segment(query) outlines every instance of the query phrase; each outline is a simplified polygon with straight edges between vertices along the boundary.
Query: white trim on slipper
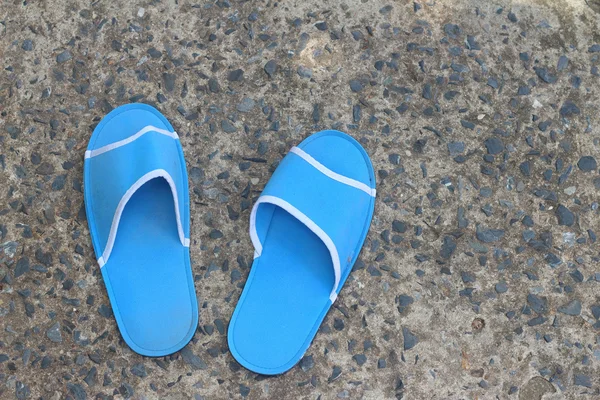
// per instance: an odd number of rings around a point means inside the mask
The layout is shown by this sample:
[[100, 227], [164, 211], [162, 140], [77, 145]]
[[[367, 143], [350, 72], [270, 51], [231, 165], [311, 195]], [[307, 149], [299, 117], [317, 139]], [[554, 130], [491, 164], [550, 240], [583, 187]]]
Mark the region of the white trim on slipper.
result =
[[340, 261], [337, 249], [331, 238], [315, 223], [303, 213], [289, 203], [282, 199], [274, 196], [265, 195], [258, 198], [252, 209], [250, 219], [250, 236], [255, 249], [254, 258], [260, 257], [262, 250], [262, 245], [258, 236], [256, 226], [256, 215], [260, 204], [265, 203], [276, 205], [289, 213], [301, 222], [321, 239], [329, 251], [332, 259], [333, 264], [335, 281], [333, 289], [329, 296], [331, 303], [334, 303], [337, 297], [337, 290], [341, 277], [341, 272]]
[[307, 153], [301, 149], [297, 147], [293, 147], [289, 152], [296, 154], [314, 167], [322, 173], [330, 178], [342, 183], [356, 188], [364, 192], [373, 197], [376, 197], [376, 189], [372, 188], [365, 184], [356, 180], [347, 177], [339, 174], [331, 170], [319, 162]]
[[119, 223], [124, 209], [126, 205], [135, 192], [143, 185], [152, 179], [160, 177], [165, 179], [169, 185], [173, 196], [177, 223], [178, 236], [181, 242], [184, 247], [189, 247], [190, 242], [190, 238], [185, 238], [182, 225], [176, 187], [173, 179], [168, 172], [163, 169], [157, 169], [147, 173], [136, 181], [126, 192], [120, 200], [114, 215], [106, 245], [101, 257], [98, 258], [98, 263], [101, 269], [108, 261], [115, 241]]
[[167, 130], [148, 125], [133, 135], [121, 140], [104, 146], [97, 149], [91, 150], [87, 150], [85, 153], [85, 158], [91, 158], [104, 153], [110, 151], [128, 144], [136, 140], [145, 134], [149, 132], [156, 132], [163, 135], [168, 136], [174, 139], [178, 140], [179, 138], [176, 132], [171, 132]]

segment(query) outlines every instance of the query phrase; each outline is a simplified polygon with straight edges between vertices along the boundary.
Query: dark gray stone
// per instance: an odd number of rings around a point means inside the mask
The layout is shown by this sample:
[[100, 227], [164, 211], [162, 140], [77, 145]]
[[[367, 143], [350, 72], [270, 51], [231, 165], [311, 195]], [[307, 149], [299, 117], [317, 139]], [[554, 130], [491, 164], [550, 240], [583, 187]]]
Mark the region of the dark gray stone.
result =
[[319, 22], [314, 25], [318, 30], [322, 31], [326, 31], [328, 28], [327, 22]]
[[575, 220], [575, 214], [568, 209], [568, 208], [561, 204], [556, 208], [556, 214], [558, 222], [559, 225], [566, 226], [571, 226], [574, 224]]
[[264, 69], [265, 73], [267, 74], [269, 78], [273, 78], [273, 77], [277, 71], [278, 67], [278, 65], [276, 61], [274, 60], [270, 60], [265, 64]]
[[559, 111], [561, 116], [566, 118], [581, 114], [580, 113], [580, 109], [576, 104], [569, 100], [568, 100], [564, 102]]
[[595, 53], [600, 52], [600, 44], [594, 44], [588, 48], [588, 52], [591, 53]]
[[158, 59], [162, 57], [162, 52], [153, 47], [151, 47], [151, 48], [147, 50], [148, 55], [153, 59]]
[[539, 314], [546, 314], [548, 311], [548, 305], [547, 298], [545, 297], [541, 297], [534, 294], [528, 294], [527, 299], [527, 303], [531, 309], [535, 312]]
[[130, 372], [134, 375], [139, 377], [142, 378], [146, 377], [148, 375], [143, 364], [139, 363], [135, 363], [130, 369]]
[[487, 139], [486, 139], [484, 144], [485, 144], [488, 154], [495, 155], [501, 153], [504, 149], [504, 145], [501, 139], [500, 139], [496, 137], [491, 137]]
[[476, 229], [476, 236], [478, 240], [484, 243], [492, 243], [497, 241], [503, 238], [505, 231], [501, 229], [491, 229], [478, 225]]
[[17, 261], [16, 266], [14, 272], [14, 278], [17, 278], [28, 272], [30, 268], [29, 258], [27, 257], [22, 257]]
[[597, 305], [592, 305], [590, 308], [593, 316], [594, 316], [595, 319], [600, 320], [600, 304], [595, 304]]
[[585, 172], [589, 172], [597, 170], [598, 166], [597, 165], [596, 159], [592, 156], [584, 156], [579, 159], [578, 164], [579, 169]]
[[350, 87], [353, 92], [360, 92], [363, 90], [364, 86], [362, 82], [358, 80], [351, 80], [349, 83]]
[[444, 25], [444, 31], [449, 38], [452, 39], [459, 39], [459, 37], [463, 34], [461, 29], [458, 25], [449, 23]]
[[237, 129], [232, 123], [225, 119], [221, 121], [221, 127], [225, 133], [233, 133], [237, 131]]
[[469, 121], [463, 120], [461, 118], [460, 122], [463, 127], [467, 129], [474, 130], [475, 126], [475, 124]]
[[547, 83], [552, 84], [557, 82], [558, 78], [550, 73], [546, 68], [538, 67], [540, 68], [534, 68], [536, 72], [536, 73], [541, 80]]
[[171, 92], [174, 90], [175, 86], [176, 76], [175, 74], [167, 73], [163, 73], [163, 80], [165, 89], [167, 92]]
[[244, 71], [240, 69], [237, 69], [229, 72], [227, 77], [228, 81], [232, 82], [236, 82], [241, 80], [243, 79]]
[[103, 304], [99, 306], [97, 310], [99, 314], [105, 318], [109, 319], [112, 318], [113, 315], [111, 307], [108, 306], [104, 304]]
[[359, 365], [357, 366], [361, 366], [367, 361], [367, 357], [363, 354], [358, 354], [353, 356], [353, 360]]
[[304, 356], [301, 360], [299, 364], [300, 368], [305, 372], [309, 371], [310, 370], [314, 367], [314, 362], [313, 357], [314, 356], [310, 355], [308, 356]]
[[403, 233], [405, 233], [407, 229], [407, 225], [405, 222], [397, 220], [394, 220], [392, 223], [392, 228], [394, 232]]
[[80, 384], [76, 383], [67, 383], [67, 387], [69, 391], [69, 393], [73, 396], [75, 400], [85, 400], [87, 399], [87, 395], [85, 390], [84, 389]]
[[406, 327], [402, 327], [402, 331], [404, 340], [404, 350], [409, 350], [413, 348], [417, 345], [419, 341], [416, 335], [415, 335]]
[[31, 391], [29, 386], [25, 384], [20, 381], [16, 381], [15, 388], [15, 395], [18, 400], [24, 400], [30, 397]]
[[190, 348], [191, 344], [189, 344], [181, 350], [180, 353], [184, 362], [189, 365], [195, 370], [203, 370], [208, 368], [207, 364], [198, 356], [194, 354]]
[[240, 394], [243, 398], [247, 397], [251, 390], [250, 387], [247, 386], [243, 384], [240, 384], [239, 387]]
[[449, 259], [455, 250], [457, 246], [455, 239], [451, 236], [445, 236], [443, 240], [442, 249], [441, 247], [440, 256], [444, 259]]

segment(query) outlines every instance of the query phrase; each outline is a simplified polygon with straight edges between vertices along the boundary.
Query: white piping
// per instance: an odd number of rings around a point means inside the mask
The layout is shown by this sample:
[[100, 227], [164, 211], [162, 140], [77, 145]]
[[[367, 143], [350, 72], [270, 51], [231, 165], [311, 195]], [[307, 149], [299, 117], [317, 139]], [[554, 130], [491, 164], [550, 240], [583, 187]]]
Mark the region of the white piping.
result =
[[152, 179], [160, 177], [164, 178], [169, 184], [174, 200], [174, 204], [177, 222], [178, 235], [181, 242], [184, 247], [189, 247], [190, 242], [189, 238], [185, 238], [181, 220], [177, 192], [175, 184], [173, 179], [168, 172], [163, 169], [157, 169], [147, 173], [136, 181], [126, 192], [121, 199], [114, 214], [106, 246], [101, 257], [98, 258], [98, 263], [101, 269], [108, 261], [115, 241], [118, 228], [122, 213], [127, 203], [136, 191], [144, 184]]
[[163, 129], [148, 125], [133, 135], [121, 140], [104, 146], [94, 150], [87, 150], [85, 153], [85, 158], [88, 159], [123, 146], [128, 144], [136, 140], [145, 134], [149, 132], [156, 132], [160, 134], [165, 135], [177, 140], [179, 138], [176, 132], [171, 132]]
[[320, 238], [329, 250], [333, 264], [335, 280], [333, 289], [329, 296], [331, 303], [335, 302], [337, 295], [337, 290], [340, 280], [341, 274], [340, 261], [337, 249], [331, 238], [317, 225], [313, 221], [300, 211], [289, 203], [282, 199], [274, 196], [265, 195], [258, 198], [252, 209], [250, 219], [250, 234], [252, 242], [255, 248], [254, 258], [260, 257], [262, 250], [262, 245], [258, 236], [256, 226], [256, 217], [258, 206], [262, 203], [267, 203], [275, 205], [285, 210], [301, 222]]
[[302, 158], [307, 162], [317, 169], [322, 173], [330, 178], [342, 183], [356, 188], [363, 191], [372, 197], [376, 197], [376, 189], [372, 188], [365, 184], [356, 180], [347, 177], [339, 174], [329, 169], [301, 149], [297, 147], [292, 147], [290, 152], [295, 154]]

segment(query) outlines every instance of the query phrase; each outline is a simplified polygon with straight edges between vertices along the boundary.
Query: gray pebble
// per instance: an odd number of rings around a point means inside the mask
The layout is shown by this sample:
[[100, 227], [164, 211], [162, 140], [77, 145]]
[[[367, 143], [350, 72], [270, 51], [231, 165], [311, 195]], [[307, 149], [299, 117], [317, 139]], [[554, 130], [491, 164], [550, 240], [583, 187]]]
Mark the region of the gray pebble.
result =
[[29, 386], [25, 384], [20, 381], [16, 381], [15, 388], [15, 394], [17, 399], [20, 400], [24, 400], [30, 397], [30, 392], [31, 394], [30, 388]]
[[501, 229], [489, 229], [482, 226], [478, 224], [476, 231], [476, 236], [478, 240], [484, 243], [490, 243], [495, 242], [501, 239], [504, 235], [505, 231]]
[[567, 56], [563, 55], [559, 58], [557, 66], [557, 71], [561, 71], [566, 69], [568, 66], [569, 60]]
[[148, 375], [146, 372], [145, 367], [144, 365], [140, 363], [136, 363], [130, 368], [130, 372], [134, 375], [139, 377], [142, 378], [146, 377]]
[[238, 104], [237, 109], [240, 112], [245, 112], [243, 113], [249, 112], [253, 110], [255, 106], [255, 101], [252, 99], [248, 97], [244, 97], [240, 103]]
[[312, 69], [300, 65], [297, 69], [297, 73], [300, 77], [304, 78], [308, 78], [308, 79], [312, 78]]
[[60, 330], [60, 324], [59, 322], [55, 322], [46, 332], [46, 336], [53, 342], [57, 343], [61, 343], [62, 341], [62, 336]]
[[445, 24], [444, 27], [444, 31], [449, 38], [453, 39], [457, 39], [462, 35], [462, 31], [460, 27], [458, 25], [452, 24]]
[[558, 311], [564, 314], [572, 316], [576, 316], [580, 315], [582, 306], [581, 307], [581, 302], [578, 300], [574, 300], [562, 306], [558, 307]]
[[119, 393], [126, 399], [127, 399], [131, 398], [134, 394], [135, 392], [132, 386], [125, 382], [119, 387]]
[[353, 92], [357, 92], [357, 93], [363, 90], [364, 86], [362, 82], [358, 80], [351, 80], [349, 83], [350, 87]]
[[380, 15], [381, 14], [386, 15], [390, 13], [392, 11], [393, 7], [392, 5], [387, 5], [383, 7], [379, 10]]
[[528, 294], [527, 299], [527, 303], [532, 310], [539, 314], [544, 314], [548, 312], [548, 305], [547, 298], [545, 297], [541, 297], [534, 294]]
[[56, 57], [56, 61], [59, 63], [63, 63], [72, 59], [72, 56], [69, 50], [65, 50]]
[[[574, 384], [578, 386], [584, 386], [582, 387], [592, 388], [592, 381], [590, 376], [585, 375], [576, 373], [575, 375], [574, 373]], [[600, 52], [600, 47], [599, 50]]]
[[451, 236], [445, 236], [443, 240], [443, 242], [442, 247], [440, 252], [440, 256], [445, 259], [449, 259], [455, 250], [457, 246], [455, 239]]
[[455, 156], [464, 152], [465, 150], [465, 143], [463, 142], [448, 142], [447, 146], [451, 156]]
[[495, 291], [500, 294], [505, 293], [508, 291], [508, 287], [506, 283], [504, 282], [500, 282], [495, 285]]
[[175, 86], [176, 76], [175, 74], [167, 73], [163, 73], [163, 80], [165, 89], [167, 92], [171, 92], [174, 90]]
[[22, 49], [25, 51], [32, 51], [33, 49], [33, 41], [29, 39], [27, 39], [23, 41], [22, 45]]
[[595, 53], [600, 52], [600, 44], [594, 44], [588, 48], [588, 52], [591, 53]]
[[222, 120], [221, 123], [221, 127], [225, 133], [233, 133], [237, 131], [237, 128], [227, 120]]
[[461, 118], [460, 122], [463, 127], [467, 129], [474, 130], [475, 126], [475, 124], [469, 121], [463, 120]]

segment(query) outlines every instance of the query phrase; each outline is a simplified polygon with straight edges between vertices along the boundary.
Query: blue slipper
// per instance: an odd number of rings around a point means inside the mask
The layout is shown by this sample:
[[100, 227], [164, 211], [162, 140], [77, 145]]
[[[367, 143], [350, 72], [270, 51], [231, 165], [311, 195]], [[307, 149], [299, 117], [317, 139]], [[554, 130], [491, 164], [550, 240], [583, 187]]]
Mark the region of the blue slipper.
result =
[[281, 162], [255, 204], [251, 213], [250, 234], [255, 251], [255, 259], [245, 287], [231, 320], [228, 331], [228, 345], [235, 359], [248, 369], [261, 374], [272, 375], [283, 373], [293, 367], [303, 356], [348, 276], [365, 240], [374, 210], [375, 194], [375, 176], [368, 155], [358, 142], [344, 133], [328, 130], [312, 135], [292, 150]]
[[117, 108], [108, 114], [94, 130], [85, 154], [84, 169], [84, 195], [88, 222], [94, 248], [117, 323], [125, 342], [137, 353], [148, 356], [164, 356], [178, 351], [191, 340], [198, 324], [198, 309], [189, 257], [189, 211], [188, 182], [183, 152], [178, 136], [169, 122], [153, 107], [142, 104], [129, 104]]

